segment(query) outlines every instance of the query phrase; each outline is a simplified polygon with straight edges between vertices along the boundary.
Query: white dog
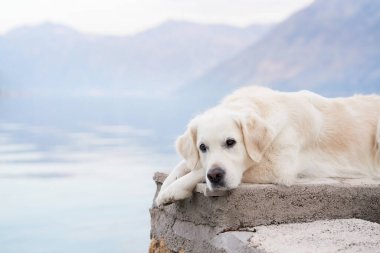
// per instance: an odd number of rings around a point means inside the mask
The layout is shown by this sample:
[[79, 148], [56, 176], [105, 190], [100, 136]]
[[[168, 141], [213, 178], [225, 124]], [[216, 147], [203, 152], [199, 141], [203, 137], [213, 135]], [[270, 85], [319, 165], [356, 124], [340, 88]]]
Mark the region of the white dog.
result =
[[242, 182], [249, 183], [271, 183], [292, 185], [301, 178], [365, 178], [380, 179], [380, 97], [376, 95], [329, 99], [307, 91], [303, 91], [292, 93], [276, 91], [261, 87], [245, 87], [225, 98], [221, 104], [196, 117], [189, 123], [187, 131], [177, 139], [177, 150], [184, 159], [170, 174], [163, 184], [156, 201], [157, 206], [190, 197], [197, 183], [205, 181], [209, 189], [234, 189]]

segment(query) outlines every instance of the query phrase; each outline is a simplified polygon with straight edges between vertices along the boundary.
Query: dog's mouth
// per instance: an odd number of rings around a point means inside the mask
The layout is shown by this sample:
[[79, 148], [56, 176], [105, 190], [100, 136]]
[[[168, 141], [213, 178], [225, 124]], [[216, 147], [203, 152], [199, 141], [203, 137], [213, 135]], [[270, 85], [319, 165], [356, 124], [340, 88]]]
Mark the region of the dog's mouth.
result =
[[206, 180], [207, 182], [207, 188], [211, 191], [230, 191], [236, 189], [240, 184], [235, 185], [227, 184], [226, 181], [223, 180], [223, 181], [217, 184], [214, 184]]
[[220, 167], [216, 167], [209, 169], [206, 174], [206, 178], [207, 186], [210, 191], [228, 191], [237, 188], [239, 184], [238, 182], [234, 182], [237, 180], [233, 180], [234, 178], [229, 177], [226, 170], [224, 168]]
[[220, 181], [216, 183], [214, 182], [209, 181], [211, 180], [206, 179], [207, 188], [211, 191], [222, 191], [230, 189], [226, 186], [226, 185], [224, 181], [225, 180]]
[[222, 182], [217, 184], [213, 184], [209, 182], [208, 182], [207, 186], [210, 191], [229, 191], [234, 189], [238, 187], [232, 187], [225, 184], [225, 182]]

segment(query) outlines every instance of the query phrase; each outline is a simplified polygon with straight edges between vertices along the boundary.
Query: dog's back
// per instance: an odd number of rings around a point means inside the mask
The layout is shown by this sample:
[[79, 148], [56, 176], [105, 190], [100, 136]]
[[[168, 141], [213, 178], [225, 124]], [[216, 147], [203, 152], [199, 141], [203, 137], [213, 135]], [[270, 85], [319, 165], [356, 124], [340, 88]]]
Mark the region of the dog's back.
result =
[[305, 140], [305, 144], [301, 150], [300, 154], [305, 154], [303, 162], [299, 165], [309, 169], [306, 173], [314, 174], [319, 177], [321, 176], [338, 177], [380, 177], [379, 147], [380, 137], [380, 96], [372, 95], [365, 96], [359, 95], [351, 97], [330, 99], [311, 94], [303, 94], [309, 97], [309, 101], [315, 110], [313, 110], [313, 115], [308, 117], [313, 119], [314, 125], [307, 129], [298, 129], [301, 131], [312, 132], [312, 134], [302, 136], [310, 136]]
[[[252, 87], [237, 90], [223, 101], [222, 105], [230, 105], [243, 108], [247, 107], [255, 108], [262, 117], [274, 127], [280, 127], [281, 123], [276, 124], [272, 122], [279, 122], [278, 118], [283, 118], [283, 125], [282, 136], [293, 136], [293, 142], [299, 144], [299, 169], [304, 175], [314, 177], [380, 177], [380, 96], [374, 95], [357, 95], [345, 98], [326, 98], [309, 91], [291, 92], [281, 92], [262, 87]], [[281, 135], [277, 140], [281, 143]]]

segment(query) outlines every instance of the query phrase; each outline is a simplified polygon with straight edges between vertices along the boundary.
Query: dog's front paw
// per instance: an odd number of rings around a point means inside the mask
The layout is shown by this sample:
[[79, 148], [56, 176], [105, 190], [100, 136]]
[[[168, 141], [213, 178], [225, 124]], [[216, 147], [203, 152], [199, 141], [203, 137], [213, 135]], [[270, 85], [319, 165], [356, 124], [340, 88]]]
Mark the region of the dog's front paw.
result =
[[184, 199], [189, 197], [193, 194], [191, 192], [185, 191], [172, 191], [168, 189], [166, 189], [164, 190], [159, 192], [158, 196], [156, 198], [155, 202], [156, 206], [168, 205], [173, 203], [178, 200]]
[[169, 196], [169, 194], [165, 192], [165, 189], [164, 191], [160, 191], [158, 195], [155, 200], [156, 207], [157, 206], [168, 205], [174, 202], [174, 198]]

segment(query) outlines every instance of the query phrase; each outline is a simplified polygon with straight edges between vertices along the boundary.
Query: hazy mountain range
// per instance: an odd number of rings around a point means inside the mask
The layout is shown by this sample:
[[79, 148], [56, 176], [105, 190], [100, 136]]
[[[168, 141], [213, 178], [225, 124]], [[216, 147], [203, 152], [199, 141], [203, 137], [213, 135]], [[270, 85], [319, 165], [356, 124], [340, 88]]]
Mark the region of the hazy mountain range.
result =
[[214, 102], [236, 87], [251, 84], [265, 85], [284, 90], [310, 89], [326, 95], [346, 95], [358, 92], [380, 92], [380, 2], [368, 0], [318, 0], [309, 6], [277, 25], [255, 25], [244, 28], [240, 28], [223, 25], [204, 25], [187, 22], [170, 21], [133, 36], [105, 36], [84, 34], [68, 27], [57, 24], [47, 23], [32, 27], [20, 27], [0, 37], [0, 90], [6, 91], [10, 90], [35, 93], [76, 94], [90, 94], [94, 95], [108, 93], [120, 95], [130, 94], [135, 95], [143, 94], [151, 96], [174, 94], [179, 97], [206, 99], [210, 102]]
[[[220, 25], [204, 25], [185, 22], [171, 21], [133, 36], [105, 36], [84, 34], [65, 26], [47, 23], [32, 27], [20, 27], [0, 37], [0, 94], [9, 92], [53, 95], [42, 99], [31, 96], [1, 100], [1, 117], [3, 121], [53, 125], [59, 127], [85, 123], [89, 125], [101, 124], [127, 124], [139, 129], [151, 129], [156, 134], [145, 141], [150, 144], [156, 143], [161, 149], [185, 128], [187, 121], [196, 113], [214, 104], [233, 89], [248, 84], [265, 85], [284, 90], [310, 89], [329, 96], [349, 95], [355, 93], [380, 92], [380, 2], [371, 0], [316, 0], [312, 4], [281, 23], [270, 26], [253, 26], [242, 28]], [[102, 100], [89, 97], [65, 98], [66, 95], [103, 95]]]
[[248, 84], [255, 84], [264, 85], [284, 90], [310, 89], [329, 96], [346, 95], [357, 93], [363, 93], [380, 92], [380, 1], [364, 0], [317, 0], [313, 4], [297, 13], [275, 27], [261, 39], [233, 57], [221, 63], [216, 67], [184, 88], [179, 91], [187, 95], [190, 91], [194, 96], [200, 97], [205, 93], [209, 100], [214, 95], [214, 100], [220, 98], [220, 94], [224, 94], [240, 86]]
[[94, 94], [106, 92], [120, 94], [135, 94], [144, 93], [148, 90], [150, 95], [157, 95], [171, 91], [201, 75], [222, 61], [232, 56], [260, 38], [269, 29], [271, 25], [255, 25], [244, 28], [240, 28], [223, 25], [206, 25], [176, 21], [169, 21], [159, 26], [133, 36], [105, 36], [84, 34], [63, 25], [47, 23], [32, 27], [22, 27], [11, 31], [0, 38], [0, 89], [35, 93], [82, 94]]

